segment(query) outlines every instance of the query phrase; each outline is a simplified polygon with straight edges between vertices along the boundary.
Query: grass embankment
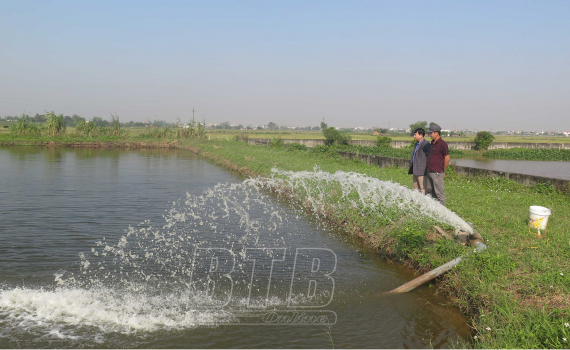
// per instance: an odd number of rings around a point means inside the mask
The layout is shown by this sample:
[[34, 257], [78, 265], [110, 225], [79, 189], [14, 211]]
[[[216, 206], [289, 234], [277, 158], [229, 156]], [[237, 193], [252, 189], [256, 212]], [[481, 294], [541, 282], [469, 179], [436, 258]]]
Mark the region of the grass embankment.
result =
[[[449, 148], [449, 152], [452, 159], [463, 158], [468, 158], [483, 159], [488, 158], [495, 159], [518, 160], [556, 161], [570, 161], [570, 150], [552, 148], [550, 149], [538, 149], [522, 148], [504, 149], [484, 151], [464, 150], [458, 150]], [[334, 147], [339, 151], [350, 152], [354, 153], [375, 155], [398, 158], [409, 159], [412, 152], [412, 148], [371, 147], [363, 146], [344, 145]]]
[[148, 143], [165, 145], [178, 143], [181, 139], [173, 137], [164, 133], [175, 133], [177, 129], [156, 128], [158, 129], [144, 132], [139, 130], [122, 132], [120, 135], [107, 135], [87, 136], [78, 134], [74, 132], [68, 132], [59, 136], [39, 135], [15, 135], [11, 133], [0, 133], [0, 146], [24, 145], [37, 146], [51, 145], [56, 146], [73, 146], [82, 147], [86, 146], [93, 147], [131, 147], [143, 146]]
[[[570, 198], [547, 187], [530, 188], [502, 178], [464, 178], [450, 173], [446, 179], [447, 206], [467, 221], [471, 221], [487, 241], [489, 249], [468, 259], [438, 281], [440, 289], [449, 294], [456, 304], [471, 318], [474, 340], [472, 346], [483, 348], [567, 348], [570, 335], [570, 228]], [[344, 212], [330, 213], [327, 217], [349, 232], [357, 234], [386, 253], [421, 270], [426, 270], [465, 253], [467, 248], [438, 236], [430, 223], [406, 217], [392, 224], [381, 211], [369, 210], [364, 214], [357, 208], [345, 208]], [[359, 172], [383, 180], [389, 180], [409, 186], [411, 178], [403, 168], [379, 168], [356, 161], [342, 159], [333, 152], [318, 152], [248, 145], [233, 141], [211, 141], [189, 140], [183, 142], [182, 147], [192, 149], [219, 163], [248, 175], [269, 175], [272, 167], [291, 171], [312, 170], [316, 164], [322, 171], [333, 172], [338, 170]], [[553, 210], [547, 230], [542, 239], [530, 233], [527, 226], [529, 205], [542, 205]]]
[[[374, 147], [373, 147], [365, 146], [339, 145], [333, 147], [339, 151], [356, 153], [363, 154], [377, 155], [379, 156], [409, 159], [412, 153], [413, 149], [411, 148]], [[453, 149], [449, 149], [450, 157], [455, 158], [461, 158], [471, 156], [471, 157], [480, 155], [480, 153], [476, 151], [465, 151]]]
[[570, 161], [570, 150], [560, 149], [538, 149], [514, 148], [512, 149], [508, 149], [492, 150], [485, 152], [484, 156], [486, 157], [500, 159], [525, 160], [554, 161]]

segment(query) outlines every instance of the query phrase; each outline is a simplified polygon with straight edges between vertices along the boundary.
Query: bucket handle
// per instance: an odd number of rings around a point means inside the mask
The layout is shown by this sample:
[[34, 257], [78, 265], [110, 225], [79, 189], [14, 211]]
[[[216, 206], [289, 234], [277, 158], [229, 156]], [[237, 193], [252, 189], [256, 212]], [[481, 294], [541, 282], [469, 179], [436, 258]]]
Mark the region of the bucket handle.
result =
[[[540, 240], [541, 239], [544, 237], [541, 234], [541, 233], [540, 229], [536, 228], [538, 233], [536, 233], [532, 232], [531, 227], [528, 227], [529, 233], [533, 233], [532, 234], [537, 236]], [[546, 228], [545, 231], [546, 233]]]

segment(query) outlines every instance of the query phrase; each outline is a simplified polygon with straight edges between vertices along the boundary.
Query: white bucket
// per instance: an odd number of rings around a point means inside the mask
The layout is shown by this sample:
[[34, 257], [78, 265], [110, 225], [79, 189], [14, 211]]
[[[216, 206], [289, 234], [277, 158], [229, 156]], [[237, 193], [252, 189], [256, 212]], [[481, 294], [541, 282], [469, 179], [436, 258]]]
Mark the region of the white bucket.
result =
[[550, 209], [540, 206], [530, 206], [529, 211], [529, 228], [536, 228], [539, 235], [541, 230], [545, 230], [546, 228], [551, 211]]

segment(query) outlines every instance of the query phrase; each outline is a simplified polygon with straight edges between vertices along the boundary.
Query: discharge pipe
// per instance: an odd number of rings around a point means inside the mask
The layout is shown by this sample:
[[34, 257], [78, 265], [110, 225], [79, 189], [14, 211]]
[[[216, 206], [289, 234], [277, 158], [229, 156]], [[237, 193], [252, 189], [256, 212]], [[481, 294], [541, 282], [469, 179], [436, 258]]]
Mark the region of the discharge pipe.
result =
[[455, 235], [459, 238], [463, 236], [468, 236], [468, 245], [475, 247], [474, 251], [454, 259], [404, 284], [397, 288], [390, 291], [386, 294], [396, 294], [408, 292], [418, 287], [442, 274], [451, 270], [455, 266], [459, 264], [463, 259], [467, 258], [470, 254], [483, 251], [487, 248], [480, 234], [475, 229], [473, 234], [469, 235], [462, 231]]

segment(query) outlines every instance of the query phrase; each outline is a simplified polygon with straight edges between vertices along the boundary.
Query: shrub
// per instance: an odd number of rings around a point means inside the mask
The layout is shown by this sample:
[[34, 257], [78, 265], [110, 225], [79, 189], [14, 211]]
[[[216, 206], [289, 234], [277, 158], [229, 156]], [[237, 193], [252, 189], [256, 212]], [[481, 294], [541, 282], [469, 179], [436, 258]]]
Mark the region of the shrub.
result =
[[[203, 123], [196, 122], [194, 118], [185, 126], [183, 126], [179, 118], [178, 121], [178, 128], [174, 132], [173, 136], [177, 138], [187, 138], [204, 137], [205, 119]], [[244, 137], [242, 133], [241, 139], [237, 134], [234, 140], [239, 141], [243, 141], [247, 142], [247, 134], [244, 140]]]
[[327, 146], [325, 145], [320, 145], [315, 147], [310, 150], [313, 153], [322, 155], [333, 158], [340, 158], [340, 156], [336, 148]]
[[112, 120], [111, 123], [112, 134], [115, 135], [120, 135], [121, 133], [121, 126], [118, 115], [111, 115]]
[[329, 147], [328, 147], [324, 145], [318, 145], [320, 146], [316, 146], [313, 148], [311, 150], [312, 153], [321, 154], [327, 153], [329, 151]]
[[392, 140], [390, 137], [384, 136], [378, 136], [376, 141], [377, 147], [384, 148], [386, 148], [390, 147]]
[[284, 147], [284, 143], [283, 139], [274, 137], [271, 138], [273, 139], [269, 142], [269, 146], [273, 147], [280, 148]]
[[340, 131], [335, 129], [334, 127], [327, 127], [322, 130], [322, 132], [325, 138], [325, 145], [329, 146], [334, 144], [341, 145], [348, 145], [348, 141], [350, 141], [351, 137], [351, 136], [346, 133]]
[[205, 128], [206, 126], [205, 122], [205, 118], [202, 123], [199, 122], [196, 124], [195, 131], [197, 137], [204, 137], [205, 135]]
[[40, 133], [40, 129], [36, 124], [26, 121], [24, 114], [20, 119], [18, 119], [17, 123], [13, 125], [10, 126], [11, 133], [21, 135], [35, 134], [39, 134]]
[[46, 128], [47, 134], [53, 136], [60, 135], [65, 132], [66, 127], [63, 114], [62, 114], [58, 116], [53, 112], [51, 112], [46, 115]]
[[176, 138], [189, 138], [193, 136], [193, 128], [184, 128], [183, 126], [179, 126], [173, 130], [174, 134]]
[[78, 133], [82, 134], [86, 136], [94, 136], [98, 133], [98, 128], [96, 124], [88, 121], [83, 120], [78, 123], [76, 127], [76, 133]]
[[172, 132], [171, 128], [167, 127], [156, 127], [152, 125], [147, 125], [144, 130], [140, 135], [141, 137], [146, 138], [167, 138], [172, 137]]
[[492, 142], [494, 139], [494, 137], [490, 132], [486, 131], [482, 131], [478, 132], [474, 140], [477, 149], [480, 150], [487, 150], [489, 146]]
[[238, 135], [237, 133], [235, 136], [235, 140], [243, 142], [248, 143], [249, 137], [249, 135], [245, 133], [242, 133]]
[[308, 150], [308, 147], [304, 145], [297, 143], [291, 143], [288, 148], [288, 151], [304, 151]]

